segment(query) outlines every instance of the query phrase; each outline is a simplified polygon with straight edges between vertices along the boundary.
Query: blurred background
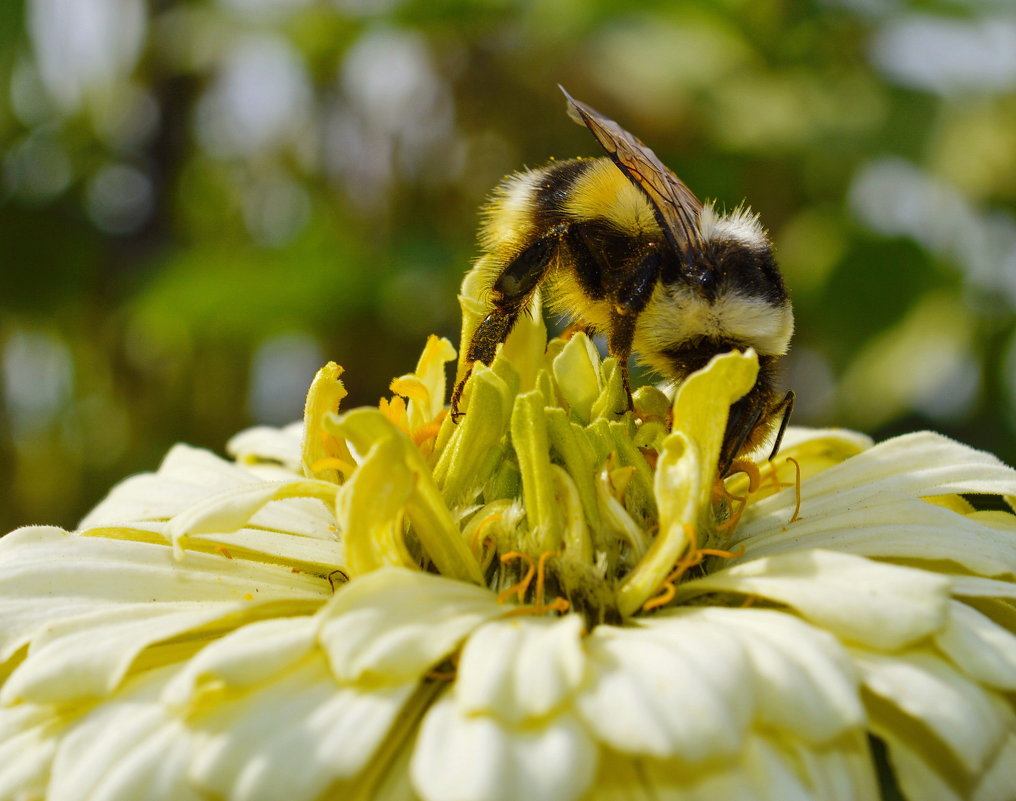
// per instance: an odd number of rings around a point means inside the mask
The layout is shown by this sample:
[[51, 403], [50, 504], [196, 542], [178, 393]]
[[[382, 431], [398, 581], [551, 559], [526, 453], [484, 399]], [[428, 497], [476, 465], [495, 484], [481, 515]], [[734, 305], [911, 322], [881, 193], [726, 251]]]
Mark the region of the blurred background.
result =
[[503, 174], [554, 158], [599, 154], [590, 136], [566, 118], [557, 82], [643, 138], [696, 192], [730, 208], [746, 197], [773, 233], [799, 321], [785, 382], [798, 391], [797, 424], [851, 426], [880, 437], [921, 427], [937, 429], [1016, 462], [1016, 14], [1010, 0], [710, 0], [632, 4], [617, 0], [9, 0], [0, 4], [0, 531], [31, 522], [71, 525], [121, 476], [155, 466], [173, 441], [221, 449], [231, 433], [254, 423], [280, 424], [299, 418], [308, 381], [327, 358], [344, 364], [352, 403], [376, 403], [392, 377], [411, 369], [430, 331], [458, 339], [456, 288], [475, 253], [476, 209]]

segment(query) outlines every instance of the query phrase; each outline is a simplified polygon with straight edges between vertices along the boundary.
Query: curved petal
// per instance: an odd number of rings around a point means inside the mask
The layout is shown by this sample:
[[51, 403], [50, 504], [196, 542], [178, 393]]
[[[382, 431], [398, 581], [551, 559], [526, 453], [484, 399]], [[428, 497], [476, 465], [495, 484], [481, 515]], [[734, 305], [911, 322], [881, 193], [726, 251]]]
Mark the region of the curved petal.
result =
[[[948, 749], [969, 775], [976, 775], [985, 769], [1011, 729], [1016, 723], [1012, 710], [1002, 698], [984, 689], [952, 668], [946, 661], [930, 652], [914, 650], [891, 654], [853, 649], [851, 655], [861, 674], [863, 683], [873, 693], [896, 707], [899, 711], [927, 727]], [[935, 750], [933, 743], [924, 742], [925, 759], [933, 758]]]
[[184, 635], [231, 614], [242, 614], [242, 603], [227, 606], [196, 604], [154, 613], [143, 605], [130, 604], [123, 608], [116, 607], [50, 623], [39, 637], [35, 638], [27, 656], [13, 671], [0, 691], [0, 702], [7, 704], [22, 702], [58, 704], [94, 700], [108, 695], [120, 684], [142, 651], [160, 642]]
[[425, 716], [411, 762], [411, 776], [418, 793], [426, 801], [572, 801], [584, 792], [592, 779], [597, 760], [597, 748], [573, 714], [556, 715], [543, 723], [516, 728], [489, 716], [465, 714], [447, 693]]
[[689, 596], [709, 591], [734, 592], [765, 597], [793, 606], [806, 618], [846, 639], [887, 649], [900, 648], [940, 629], [945, 624], [951, 583], [948, 577], [926, 571], [886, 564], [834, 551], [810, 550], [777, 555], [741, 563], [682, 585], [678, 592]]
[[95, 708], [74, 724], [61, 740], [52, 768], [52, 775], [46, 797], [50, 801], [196, 801], [202, 797], [187, 779], [187, 766], [191, 755], [192, 739], [181, 722], [168, 715], [157, 703], [158, 694], [172, 671], [171, 667], [144, 674], [134, 679], [114, 698]]
[[325, 660], [319, 654], [247, 694], [221, 704], [189, 722], [197, 741], [189, 775], [205, 791], [230, 801], [313, 801], [335, 781], [353, 778], [363, 771], [384, 741], [416, 687], [415, 682], [363, 689], [337, 684]]
[[1016, 691], [1016, 636], [987, 617], [966, 604], [954, 601], [950, 605], [950, 616], [946, 627], [935, 635], [935, 643], [948, 657], [970, 677], [984, 684], [1006, 691]]
[[228, 688], [234, 690], [251, 687], [293, 667], [308, 655], [315, 646], [319, 622], [316, 617], [306, 616], [298, 618], [283, 617], [254, 622], [229, 633], [206, 646], [186, 663], [167, 684], [161, 699], [171, 707], [182, 710], [195, 707], [205, 689], [213, 694]]
[[[873, 511], [897, 501], [960, 493], [1016, 494], [1016, 471], [990, 454], [976, 450], [931, 432], [919, 432], [888, 440], [804, 480], [801, 489], [801, 518], [834, 521], [843, 513]], [[781, 492], [750, 504], [743, 515], [738, 531], [738, 539], [764, 535], [785, 528], [796, 501], [795, 489], [787, 488]], [[883, 516], [883, 521], [891, 523], [896, 519], [891, 514]]]
[[0, 798], [44, 798], [52, 761], [56, 751], [60, 726], [54, 726], [51, 708], [24, 704], [11, 707], [0, 708]]
[[[264, 482], [250, 472], [205, 450], [177, 444], [167, 454], [157, 472], [137, 475], [122, 481], [79, 523], [82, 529], [147, 521], [168, 520], [206, 501], [212, 496], [245, 486], [258, 486]], [[335, 533], [328, 527], [334, 522], [326, 507], [317, 502], [302, 498], [291, 498], [257, 510], [250, 519], [250, 524], [266, 529], [322, 538], [333, 538]]]
[[583, 619], [576, 614], [559, 618], [517, 618], [487, 623], [481, 626], [471, 635], [463, 648], [454, 689], [455, 701], [464, 714], [488, 714], [510, 724], [517, 724], [530, 719], [543, 717], [564, 705], [584, 677], [585, 659], [580, 639], [583, 629]]
[[[69, 621], [84, 615], [82, 622], [97, 626], [108, 614], [111, 624], [122, 624], [133, 615], [124, 605], [138, 604], [138, 620], [148, 615], [153, 622], [165, 615], [173, 615], [207, 605], [209, 618], [253, 612], [267, 604], [296, 607], [290, 613], [316, 607], [330, 591], [322, 578], [292, 572], [291, 568], [189, 551], [181, 562], [174, 561], [170, 547], [163, 544], [72, 534], [50, 527], [28, 527], [11, 533], [0, 540], [0, 658], [7, 659], [23, 645], [43, 635], [55, 623], [65, 632]], [[135, 629], [134, 633], [144, 640], [145, 633]]]
[[773, 496], [773, 500], [783, 499], [784, 507], [771, 508], [763, 518], [751, 505], [732, 541], [745, 547], [743, 560], [800, 550], [804, 547], [831, 549], [873, 557], [935, 562], [951, 561], [977, 573], [992, 576], [1016, 573], [1016, 538], [1012, 533], [985, 525], [976, 519], [919, 499], [884, 495], [875, 500], [855, 506], [846, 501], [842, 508], [818, 510], [809, 505], [808, 486], [802, 485], [802, 517], [789, 524], [794, 512], [794, 497], [786, 495]]
[[227, 442], [225, 450], [235, 461], [249, 469], [254, 466], [264, 463], [275, 463], [292, 473], [302, 477], [302, 445], [304, 434], [304, 425], [301, 420], [279, 428], [264, 426], [256, 426], [237, 433]]
[[321, 612], [320, 641], [327, 654], [336, 677], [344, 681], [400, 681], [419, 678], [429, 669], [452, 653], [469, 633], [484, 622], [504, 614], [505, 608], [497, 603], [494, 593], [467, 583], [449, 580], [435, 575], [395, 568], [382, 568], [346, 584]]
[[675, 617], [646, 628], [625, 629], [599, 625], [585, 641], [591, 680], [576, 702], [585, 723], [600, 741], [619, 751], [662, 758], [675, 757], [694, 762], [714, 757], [730, 757], [742, 746], [753, 711], [750, 667], [744, 650], [737, 641], [691, 619]]
[[756, 706], [755, 719], [759, 724], [790, 732], [813, 743], [829, 742], [846, 731], [863, 725], [865, 714], [861, 704], [855, 671], [845, 650], [832, 635], [783, 612], [761, 609], [740, 609], [716, 607], [690, 608], [651, 619], [645, 624], [651, 629], [665, 626], [672, 621], [695, 620], [708, 627], [727, 634], [743, 648], [750, 666], [748, 671]]

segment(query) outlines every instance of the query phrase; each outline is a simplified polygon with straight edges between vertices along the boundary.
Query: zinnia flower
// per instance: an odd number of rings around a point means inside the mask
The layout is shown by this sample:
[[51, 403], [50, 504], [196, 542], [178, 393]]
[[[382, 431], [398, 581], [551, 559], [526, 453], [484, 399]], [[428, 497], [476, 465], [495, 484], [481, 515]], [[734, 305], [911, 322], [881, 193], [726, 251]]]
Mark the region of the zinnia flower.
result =
[[[324, 367], [310, 388], [303, 426], [245, 431], [229, 443], [233, 461], [181, 445], [172, 449], [157, 472], [124, 480], [71, 534], [52, 527], [24, 527], [0, 539], [0, 798], [187, 800], [422, 799], [426, 801], [570, 801], [574, 799], [874, 800], [887, 780], [911, 799], [1016, 799], [1016, 516], [1007, 511], [977, 511], [974, 496], [1016, 496], [1016, 472], [991, 456], [927, 432], [875, 444], [851, 431], [791, 429], [773, 462], [743, 463], [724, 481], [715, 473], [728, 407], [755, 382], [754, 353], [726, 353], [683, 383], [672, 402], [652, 387], [640, 390], [629, 413], [615, 362], [601, 359], [584, 335], [547, 343], [539, 317], [522, 321], [491, 367], [475, 366], [458, 426], [447, 417], [444, 366], [455, 354], [449, 342], [430, 338], [414, 373], [396, 379], [380, 407], [338, 411], [344, 393], [336, 365]], [[477, 308], [465, 298], [467, 329]]]

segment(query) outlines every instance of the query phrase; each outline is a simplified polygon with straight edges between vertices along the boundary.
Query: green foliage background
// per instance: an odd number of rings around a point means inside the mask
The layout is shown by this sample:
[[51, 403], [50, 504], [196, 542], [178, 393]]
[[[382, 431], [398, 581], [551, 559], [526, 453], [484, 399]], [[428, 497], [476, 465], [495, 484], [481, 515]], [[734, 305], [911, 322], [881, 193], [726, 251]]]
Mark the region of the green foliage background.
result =
[[801, 398], [795, 423], [856, 427], [878, 436], [930, 426], [1016, 462], [1016, 15], [1002, 0], [936, 2], [716, 0], [631, 4], [617, 0], [334, 0], [21, 0], [0, 4], [0, 530], [35, 521], [69, 526], [121, 476], [154, 466], [177, 440], [220, 450], [230, 434], [257, 421], [277, 424], [300, 417], [303, 392], [320, 361], [343, 363], [352, 404], [376, 403], [392, 377], [411, 369], [428, 332], [457, 338], [456, 288], [474, 255], [477, 208], [503, 174], [553, 158], [598, 154], [590, 136], [566, 118], [557, 82], [637, 134], [699, 194], [730, 208], [746, 198], [773, 233], [796, 306], [798, 329], [785, 377]]

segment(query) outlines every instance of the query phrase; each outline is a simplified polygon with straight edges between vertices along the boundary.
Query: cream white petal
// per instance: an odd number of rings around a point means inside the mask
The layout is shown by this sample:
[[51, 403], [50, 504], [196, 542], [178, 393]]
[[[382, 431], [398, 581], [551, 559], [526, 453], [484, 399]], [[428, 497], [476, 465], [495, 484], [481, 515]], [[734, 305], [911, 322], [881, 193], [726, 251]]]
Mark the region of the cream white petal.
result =
[[872, 732], [885, 743], [896, 781], [908, 799], [915, 801], [1012, 801], [1016, 796], [1016, 734], [1010, 731], [999, 749], [992, 755], [986, 768], [973, 774], [966, 772], [947, 754], [943, 754], [928, 745], [911, 726], [883, 715], [874, 715], [871, 724]]
[[952, 575], [952, 594], [957, 597], [966, 598], [993, 598], [1016, 599], [1016, 582], [983, 578], [978, 576]]
[[1016, 691], [1016, 636], [981, 613], [964, 603], [953, 601], [950, 608], [950, 616], [946, 627], [935, 635], [935, 644], [943, 652], [970, 677], [984, 684], [1003, 690]]
[[75, 723], [61, 740], [53, 763], [47, 801], [186, 801], [200, 798], [187, 781], [186, 770], [191, 748], [190, 738], [180, 721], [170, 718], [156, 701], [163, 682], [172, 674], [173, 666], [146, 673], [132, 679], [116, 697], [94, 708]]
[[832, 497], [830, 502], [844, 508], [856, 502], [866, 502], [881, 494], [921, 497], [959, 493], [1011, 494], [1016, 487], [1016, 470], [1006, 465], [992, 454], [974, 449], [936, 433], [923, 431], [897, 437], [883, 442], [809, 479], [810, 489], [806, 496], [819, 497], [834, 493], [840, 496], [838, 504]]
[[993, 575], [1016, 572], [1016, 536], [982, 524], [977, 520], [915, 498], [882, 495], [858, 504], [846, 503], [839, 509], [816, 509], [809, 502], [808, 482], [802, 486], [801, 518], [789, 524], [794, 508], [794, 497], [781, 493], [749, 507], [732, 541], [745, 547], [744, 560], [796, 550], [806, 547], [833, 549], [865, 556], [928, 561], [952, 561], [980, 574]]
[[242, 613], [243, 604], [239, 602], [228, 606], [191, 604], [155, 613], [139, 604], [111, 608], [63, 620], [51, 621], [39, 637], [34, 639], [26, 657], [12, 672], [0, 691], [0, 703], [32, 702], [57, 704], [94, 700], [108, 695], [119, 685], [141, 652], [152, 645], [186, 633], [233, 614]]
[[0, 708], [0, 798], [43, 798], [52, 760], [56, 750], [59, 724], [54, 725], [52, 712], [49, 708], [30, 705], [19, 705], [14, 707]]
[[190, 534], [187, 538], [189, 546], [193, 547], [197, 543], [209, 543], [220, 553], [248, 559], [268, 559], [274, 561], [283, 560], [290, 569], [327, 574], [344, 561], [342, 544], [337, 537], [323, 539], [280, 532], [243, 528], [231, 533], [216, 532], [203, 534]]
[[255, 477], [228, 461], [206, 450], [178, 444], [172, 447], [155, 473], [144, 473], [129, 477], [115, 486], [109, 493], [81, 522], [81, 528], [143, 520], [167, 519], [212, 493], [230, 487], [258, 481]]
[[797, 759], [808, 784], [813, 790], [815, 798], [821, 801], [869, 801], [880, 797], [878, 788], [879, 784], [875, 771], [868, 735], [865, 729], [860, 727], [823, 746], [818, 747], [795, 738], [791, 735], [782, 737], [780, 741]]
[[453, 652], [462, 640], [481, 623], [504, 614], [507, 609], [497, 603], [494, 593], [477, 586], [417, 571], [387, 567], [367, 574], [343, 586], [320, 613], [322, 624], [319, 636], [336, 676], [345, 681], [375, 680], [396, 682], [417, 678]]
[[[735, 756], [699, 765], [690, 765], [675, 759], [664, 761], [648, 758], [628, 759], [612, 754], [605, 755], [603, 767], [593, 788], [583, 801], [712, 801], [817, 801], [832, 801], [812, 793], [794, 755], [773, 740], [754, 733]], [[855, 796], [856, 801], [871, 801], [870, 797]]]
[[[167, 520], [205, 502], [212, 496], [244, 486], [255, 487], [264, 482], [250, 472], [207, 451], [178, 444], [171, 449], [156, 472], [133, 476], [116, 485], [105, 499], [82, 520], [80, 528], [156, 520]], [[328, 509], [318, 501], [305, 498], [289, 498], [257, 510], [249, 524], [268, 529], [323, 538], [334, 538], [334, 519]]]
[[312, 801], [336, 781], [353, 778], [364, 769], [382, 744], [416, 686], [415, 682], [361, 689], [336, 683], [322, 655], [312, 656], [272, 681], [189, 721], [197, 739], [190, 777], [205, 791], [229, 801]]
[[418, 793], [426, 801], [570, 801], [579, 797], [588, 787], [596, 767], [598, 749], [582, 726], [572, 714], [557, 715], [542, 723], [533, 723], [517, 728], [486, 715], [468, 715], [459, 708], [450, 694], [446, 694], [426, 713], [411, 761], [411, 776]]
[[922, 570], [881, 563], [865, 558], [833, 551], [809, 550], [766, 557], [738, 564], [684, 584], [679, 591], [688, 595], [711, 591], [726, 591], [760, 596], [792, 606], [804, 617], [842, 637], [879, 648], [900, 648], [930, 634], [944, 625], [951, 582], [947, 577]]
[[919, 721], [937, 736], [969, 773], [974, 774], [985, 768], [1016, 720], [1005, 701], [955, 670], [943, 659], [928, 651], [913, 650], [889, 654], [853, 649], [851, 655], [861, 674], [863, 683], [871, 692], [892, 704], [905, 714]]
[[[801, 488], [801, 518], [833, 518], [845, 512], [883, 507], [895, 500], [910, 499], [957, 493], [981, 493], [1012, 494], [1016, 489], [1016, 471], [990, 454], [975, 450], [932, 432], [919, 432], [888, 440], [844, 461], [805, 479]], [[748, 506], [739, 528], [740, 537], [777, 530], [786, 525], [796, 501], [796, 490], [791, 487]]]
[[676, 617], [657, 627], [625, 629], [600, 625], [585, 639], [591, 680], [576, 701], [583, 720], [598, 740], [619, 751], [644, 754], [663, 758], [677, 756], [692, 761], [735, 754], [743, 743], [753, 711], [751, 672], [746, 653], [738, 641], [692, 619]]
[[1016, 731], [1010, 731], [1002, 747], [996, 755], [991, 766], [980, 776], [973, 797], [973, 801], [1012, 801], [1016, 794], [1016, 735]]
[[543, 717], [564, 704], [584, 677], [585, 660], [581, 642], [583, 619], [575, 614], [560, 618], [517, 618], [487, 623], [479, 627], [469, 638], [462, 650], [454, 690], [455, 700], [464, 714], [487, 713], [509, 723], [519, 723], [527, 719]]
[[255, 515], [272, 501], [284, 499], [295, 495], [316, 497], [328, 504], [333, 504], [339, 487], [329, 482], [309, 479], [295, 479], [290, 481], [257, 482], [253, 484], [231, 487], [213, 494], [190, 506], [171, 519], [167, 531], [172, 540], [176, 540], [191, 534], [235, 531], [254, 519]]
[[318, 577], [294, 573], [287, 567], [189, 551], [182, 560], [176, 561], [167, 545], [73, 534], [51, 527], [28, 527], [11, 532], [0, 540], [0, 598], [45, 598], [50, 601], [66, 598], [149, 602], [236, 600], [248, 593], [257, 594], [257, 600], [276, 599], [320, 599], [332, 593], [327, 583]]
[[283, 467], [293, 473], [302, 474], [302, 445], [304, 433], [304, 426], [301, 420], [280, 428], [261, 426], [253, 427], [237, 433], [226, 443], [226, 452], [240, 464], [249, 469], [254, 464], [265, 461], [276, 462]]
[[308, 654], [315, 646], [319, 621], [313, 616], [276, 618], [253, 622], [231, 632], [207, 645], [184, 665], [167, 685], [161, 700], [172, 707], [184, 707], [203, 686], [242, 689], [264, 681], [294, 666]]
[[155, 618], [167, 612], [180, 612], [180, 604], [221, 603], [220, 615], [236, 611], [236, 602], [242, 601], [252, 609], [263, 603], [292, 602], [296, 604], [317, 603], [331, 592], [325, 580], [292, 572], [288, 568], [209, 554], [189, 552], [181, 563], [174, 561], [170, 547], [165, 545], [71, 534], [49, 527], [22, 528], [0, 539], [0, 658], [6, 659], [26, 643], [43, 634], [51, 623], [104, 611], [117, 615], [124, 604], [140, 604]]
[[671, 620], [694, 619], [735, 639], [744, 649], [751, 666], [749, 674], [757, 707], [755, 717], [758, 723], [793, 732], [798, 736], [815, 743], [827, 742], [863, 724], [864, 718], [855, 671], [844, 649], [832, 635], [793, 616], [773, 610], [703, 607], [678, 610], [672, 616], [660, 615], [647, 621], [646, 625], [654, 629], [668, 624]]
[[941, 760], [933, 760], [928, 753], [922, 752], [920, 745], [907, 740], [896, 731], [879, 723], [877, 719], [871, 722], [871, 731], [885, 743], [894, 779], [907, 799], [914, 801], [932, 800], [937, 801], [966, 801], [967, 794], [963, 792], [964, 786], [969, 787], [969, 783], [965, 781], [961, 771], [954, 771], [951, 777]]

